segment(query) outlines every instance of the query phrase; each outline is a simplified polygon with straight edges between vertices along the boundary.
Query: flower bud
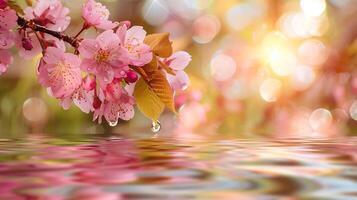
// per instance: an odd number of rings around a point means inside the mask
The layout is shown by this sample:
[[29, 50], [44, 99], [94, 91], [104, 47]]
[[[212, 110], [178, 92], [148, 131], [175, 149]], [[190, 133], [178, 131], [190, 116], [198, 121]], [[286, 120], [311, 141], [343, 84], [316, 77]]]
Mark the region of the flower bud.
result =
[[131, 26], [131, 22], [126, 20], [127, 21], [121, 21], [119, 24], [119, 26], [123, 26], [124, 25], [128, 28], [132, 27]]
[[8, 4], [7, 0], [0, 0], [0, 9], [3, 9], [7, 7], [8, 5]]
[[22, 46], [25, 50], [29, 50], [28, 51], [33, 49], [33, 46], [29, 38], [22, 38]]
[[129, 70], [131, 71], [126, 72], [125, 82], [126, 81], [128, 83], [133, 83], [137, 81], [138, 79], [138, 74], [137, 76], [136, 72]]
[[93, 77], [87, 76], [84, 78], [83, 79], [83, 88], [87, 91], [88, 91], [92, 90], [96, 88], [96, 81]]
[[100, 99], [99, 99], [96, 95], [93, 100], [93, 108], [95, 109], [99, 109], [102, 103]]

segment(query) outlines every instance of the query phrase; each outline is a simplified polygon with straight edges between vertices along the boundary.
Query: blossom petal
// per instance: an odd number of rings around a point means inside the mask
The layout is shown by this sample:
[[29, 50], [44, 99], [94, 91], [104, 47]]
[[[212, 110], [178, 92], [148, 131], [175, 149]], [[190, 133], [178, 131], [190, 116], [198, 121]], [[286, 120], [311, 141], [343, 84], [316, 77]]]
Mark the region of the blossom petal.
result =
[[133, 118], [134, 116], [134, 108], [132, 104], [125, 103], [127, 104], [120, 104], [120, 108], [118, 114], [118, 115], [120, 119], [128, 121], [129, 120]]
[[100, 48], [96, 40], [92, 39], [84, 39], [80, 44], [78, 49], [79, 51], [81, 56], [85, 58], [92, 58], [95, 54]]
[[15, 43], [15, 34], [13, 32], [5, 30], [0, 30], [0, 49], [8, 49], [12, 47]]
[[42, 48], [41, 45], [34, 34], [30, 34], [28, 38], [30, 40], [33, 47], [31, 50], [25, 50], [22, 46], [22, 36], [19, 36], [17, 41], [17, 45], [19, 49], [19, 54], [22, 58], [29, 59], [34, 58], [32, 57], [36, 56], [42, 52]]
[[102, 22], [96, 26], [97, 28], [105, 30], [109, 30], [114, 28], [120, 24], [117, 22], [112, 22], [108, 20], [106, 21], [104, 21]]
[[97, 76], [100, 86], [106, 86], [106, 84], [111, 83], [113, 80], [114, 76], [114, 72], [111, 66], [107, 64], [102, 64], [101, 66], [96, 68]]
[[0, 75], [7, 71], [9, 65], [13, 62], [13, 58], [10, 52], [6, 50], [1, 50], [0, 48]]
[[101, 49], [108, 50], [118, 47], [120, 43], [118, 36], [111, 30], [108, 30], [98, 35], [97, 40], [99, 44]]
[[17, 18], [18, 18], [15, 11], [11, 9], [1, 9], [0, 16], [0, 29], [7, 30], [14, 28], [17, 24]]
[[183, 51], [179, 51], [177, 52], [176, 52], [171, 56], [168, 58], [166, 59], [171, 61], [169, 65], [172, 69], [177, 70], [184, 70], [187, 66], [191, 60], [191, 57], [187, 52]]
[[142, 66], [148, 63], [152, 60], [153, 55], [151, 49], [148, 45], [142, 43], [135, 46], [134, 47], [129, 53], [130, 57], [130, 64], [133, 65], [138, 66]]
[[76, 106], [80, 108], [82, 112], [87, 113], [88, 113], [93, 110], [94, 91], [94, 90], [87, 91], [83, 88], [79, 88], [73, 95], [73, 101]]
[[114, 122], [118, 121], [119, 118], [123, 120], [129, 120], [133, 118], [134, 116], [134, 109], [133, 105], [129, 104], [128, 104], [109, 103], [108, 103], [105, 108], [104, 112], [104, 116], [106, 120], [110, 123], [110, 122]]
[[175, 90], [183, 90], [187, 87], [189, 83], [189, 79], [187, 75], [184, 71], [177, 71], [175, 76], [168, 74], [167, 73], [167, 78], [170, 84], [174, 91]]
[[46, 52], [44, 57], [43, 58], [46, 64], [55, 64], [57, 63], [62, 59], [64, 51], [58, 48], [50, 47], [46, 49]]
[[146, 31], [144, 30], [142, 26], [134, 26], [129, 29], [128, 30], [126, 34], [126, 40], [130, 43], [139, 44], [137, 43], [142, 43], [144, 40], [146, 35]]
[[96, 68], [100, 66], [97, 65], [99, 64], [94, 61], [96, 60], [90, 59], [83, 59], [81, 63], [80, 68], [84, 71], [94, 73], [96, 73]]
[[[46, 53], [44, 60], [44, 64], [40, 66], [39, 72], [43, 79], [49, 79], [45, 81], [51, 89], [54, 97], [59, 98], [65, 98], [71, 96], [76, 89], [80, 86], [82, 81], [81, 72], [79, 65], [80, 62], [79, 57], [72, 54], [68, 54], [64, 53], [59, 49], [52, 47], [48, 47]], [[49, 59], [50, 63], [45, 62]], [[55, 59], [58, 62], [54, 62]]]
[[123, 26], [119, 26], [116, 32], [116, 33], [118, 36], [120, 40], [120, 44], [123, 45], [125, 44], [125, 40], [127, 29], [126, 25], [121, 25]]
[[64, 98], [60, 100], [60, 104], [61, 106], [64, 110], [68, 110], [70, 107], [72, 102], [71, 98], [67, 97], [68, 98]]

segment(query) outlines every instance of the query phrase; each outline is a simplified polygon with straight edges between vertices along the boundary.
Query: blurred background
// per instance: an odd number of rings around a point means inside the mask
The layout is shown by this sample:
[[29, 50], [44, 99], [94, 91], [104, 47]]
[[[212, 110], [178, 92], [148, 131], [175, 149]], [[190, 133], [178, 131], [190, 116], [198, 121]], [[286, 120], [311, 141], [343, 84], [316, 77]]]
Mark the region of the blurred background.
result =
[[[162, 129], [160, 135], [195, 138], [221, 136], [247, 138], [266, 137], [280, 138], [297, 137], [340, 137], [357, 133], [357, 72], [356, 68], [357, 60], [357, 0], [123, 0], [101, 0], [111, 12], [111, 20], [130, 20], [133, 24], [144, 26], [148, 33], [161, 32], [170, 32], [175, 50], [187, 50], [192, 56], [192, 61], [186, 70], [190, 77], [191, 83], [187, 90], [177, 93], [176, 104], [180, 111], [179, 115], [175, 116], [167, 112], [161, 118]], [[36, 70], [39, 57], [29, 61], [16, 57], [15, 62], [5, 74], [0, 77], [0, 137], [19, 137], [26, 134], [43, 133], [58, 136], [84, 137], [89, 134], [107, 134], [114, 133], [126, 135], [137, 134], [151, 135], [151, 122], [138, 112], [131, 122], [121, 122], [115, 127], [110, 127], [106, 124], [99, 125], [92, 121], [92, 116], [83, 113], [73, 105], [67, 112], [59, 106], [57, 100], [50, 97], [37, 81]], [[71, 9], [72, 22], [66, 33], [71, 34], [78, 32], [82, 25], [80, 10], [84, 0], [63, 0], [64, 4]], [[89, 37], [95, 34], [93, 30], [84, 34]]]

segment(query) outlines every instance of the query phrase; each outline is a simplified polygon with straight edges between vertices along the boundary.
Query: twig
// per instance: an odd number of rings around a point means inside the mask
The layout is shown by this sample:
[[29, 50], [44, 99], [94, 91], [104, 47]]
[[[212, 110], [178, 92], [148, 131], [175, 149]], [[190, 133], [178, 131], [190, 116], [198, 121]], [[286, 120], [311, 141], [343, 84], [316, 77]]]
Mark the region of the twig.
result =
[[47, 29], [46, 27], [41, 26], [37, 24], [32, 21], [29, 21], [20, 16], [18, 16], [17, 24], [21, 27], [24, 28], [29, 28], [35, 31], [36, 31], [48, 34], [61, 40], [68, 43], [75, 48], [78, 48], [79, 44], [79, 41], [75, 38], [73, 38], [67, 35], [63, 34], [62, 33]]
[[74, 37], [75, 40], [82, 32], [90, 27], [91, 26], [89, 26], [85, 23], [84, 23], [81, 29]]

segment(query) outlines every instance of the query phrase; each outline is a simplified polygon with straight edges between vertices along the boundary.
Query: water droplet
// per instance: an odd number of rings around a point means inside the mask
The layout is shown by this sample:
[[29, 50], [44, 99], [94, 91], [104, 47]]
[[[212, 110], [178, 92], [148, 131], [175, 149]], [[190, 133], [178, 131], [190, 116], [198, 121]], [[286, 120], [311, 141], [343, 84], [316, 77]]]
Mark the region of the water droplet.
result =
[[159, 121], [153, 121], [152, 123], [152, 127], [151, 128], [152, 132], [156, 133], [160, 131], [161, 127], [161, 125]]
[[108, 124], [109, 122], [109, 126], [113, 127], [117, 125], [118, 121], [109, 121]]

